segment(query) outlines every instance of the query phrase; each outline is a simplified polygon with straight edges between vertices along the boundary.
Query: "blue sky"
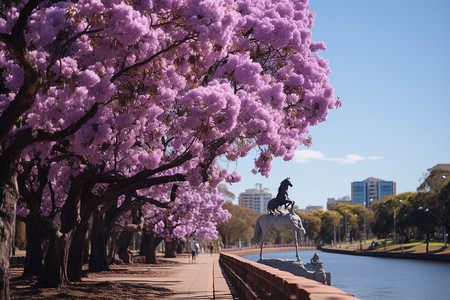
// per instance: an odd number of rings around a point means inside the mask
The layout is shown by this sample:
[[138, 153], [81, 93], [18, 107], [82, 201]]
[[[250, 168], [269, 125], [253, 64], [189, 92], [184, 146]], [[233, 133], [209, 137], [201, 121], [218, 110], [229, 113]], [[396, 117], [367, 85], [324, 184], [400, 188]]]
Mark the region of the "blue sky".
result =
[[330, 80], [343, 104], [341, 108], [330, 111], [327, 121], [309, 129], [314, 143], [308, 150], [304, 147], [298, 149], [298, 156], [292, 161], [275, 160], [269, 178], [251, 174], [254, 157], [250, 156], [235, 163], [230, 163], [228, 167], [241, 173], [243, 181], [228, 187], [237, 196], [246, 189], [255, 187], [258, 182], [275, 194], [281, 181], [289, 176], [294, 186], [288, 190], [291, 197], [301, 209], [308, 205], [325, 205], [328, 197], [350, 196], [351, 181], [359, 181], [372, 177], [397, 182], [397, 194], [410, 191], [414, 192], [427, 169], [439, 163], [450, 163], [450, 1], [444, 0], [417, 1], [411, 0], [384, 0], [372, 1], [350, 0], [310, 0], [311, 9], [317, 13], [312, 34], [313, 40], [325, 42], [327, 49], [321, 55], [329, 60], [332, 73]]

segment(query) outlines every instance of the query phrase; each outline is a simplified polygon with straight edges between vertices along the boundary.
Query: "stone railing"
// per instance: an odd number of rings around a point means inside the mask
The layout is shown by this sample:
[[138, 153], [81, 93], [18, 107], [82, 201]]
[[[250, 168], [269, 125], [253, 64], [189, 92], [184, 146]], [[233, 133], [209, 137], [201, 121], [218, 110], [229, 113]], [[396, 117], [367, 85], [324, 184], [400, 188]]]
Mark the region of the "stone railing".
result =
[[239, 256], [228, 253], [221, 253], [219, 261], [221, 266], [227, 277], [231, 282], [238, 293], [240, 299], [350, 299], [355, 300], [357, 298], [338, 289], [304, 277], [296, 276], [288, 272], [245, 259]]

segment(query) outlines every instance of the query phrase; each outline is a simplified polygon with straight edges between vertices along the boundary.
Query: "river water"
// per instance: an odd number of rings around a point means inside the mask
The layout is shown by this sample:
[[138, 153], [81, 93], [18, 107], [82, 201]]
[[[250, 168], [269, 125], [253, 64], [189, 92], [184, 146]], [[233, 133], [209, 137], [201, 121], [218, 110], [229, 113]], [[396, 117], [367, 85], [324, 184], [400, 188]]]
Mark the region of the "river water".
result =
[[[300, 251], [300, 257], [305, 264], [311, 259], [314, 253], [318, 253], [321, 261], [323, 262], [325, 271], [331, 273], [331, 285], [340, 289], [361, 299], [417, 299], [450, 300], [450, 263], [404, 259], [381, 258], [375, 257], [356, 256], [323, 252], [319, 251]], [[276, 252], [272, 253], [263, 253], [265, 259], [274, 258], [295, 259], [295, 252]], [[254, 255], [246, 255], [242, 257], [256, 262], [259, 258], [259, 253]]]

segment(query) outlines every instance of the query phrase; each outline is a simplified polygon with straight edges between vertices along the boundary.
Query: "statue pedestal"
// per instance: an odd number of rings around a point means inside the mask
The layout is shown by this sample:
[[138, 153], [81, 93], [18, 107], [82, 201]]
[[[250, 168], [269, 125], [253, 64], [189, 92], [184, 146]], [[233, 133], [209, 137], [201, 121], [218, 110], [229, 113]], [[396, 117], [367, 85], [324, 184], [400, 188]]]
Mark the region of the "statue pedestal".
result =
[[316, 253], [311, 260], [311, 262], [305, 265], [301, 260], [299, 261], [284, 259], [266, 259], [258, 260], [258, 263], [260, 263], [276, 268], [280, 270], [289, 272], [295, 275], [318, 281], [327, 285], [331, 285], [331, 272], [324, 272], [323, 264]]

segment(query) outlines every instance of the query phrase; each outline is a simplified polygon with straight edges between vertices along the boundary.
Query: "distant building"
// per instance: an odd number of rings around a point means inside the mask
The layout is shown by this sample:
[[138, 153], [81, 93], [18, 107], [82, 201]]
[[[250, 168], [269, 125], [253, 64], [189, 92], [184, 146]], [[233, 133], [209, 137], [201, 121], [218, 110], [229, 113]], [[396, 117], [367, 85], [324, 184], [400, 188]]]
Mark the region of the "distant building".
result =
[[435, 169], [450, 169], [450, 164], [438, 164], [434, 166], [433, 167], [428, 169], [428, 172], [430, 172], [434, 170]]
[[367, 189], [367, 184], [368, 183], [360, 181], [362, 182], [352, 182], [351, 185], [351, 194], [352, 204], [354, 205], [367, 203], [368, 196]]
[[306, 206], [305, 211], [307, 213], [309, 213], [315, 211], [323, 210], [323, 206]]
[[352, 204], [352, 200], [351, 200], [350, 196], [345, 196], [337, 199], [333, 198], [328, 198], [327, 201], [327, 210], [331, 209], [331, 206], [337, 204]]
[[262, 189], [261, 185], [259, 185], [259, 190], [258, 188], [254, 189], [248, 189], [243, 193], [239, 194], [239, 198], [238, 198], [240, 206], [249, 208], [253, 210], [258, 213], [262, 213], [267, 211], [267, 205], [270, 200], [275, 196], [266, 189]]
[[383, 197], [391, 195], [396, 195], [396, 181], [387, 181], [380, 179], [370, 177], [365, 180], [353, 182], [351, 184], [351, 200], [353, 205], [364, 204], [368, 207], [371, 207], [371, 202], [380, 201]]
[[299, 208], [295, 210], [295, 212], [300, 213], [306, 213], [306, 209], [303, 209]]

